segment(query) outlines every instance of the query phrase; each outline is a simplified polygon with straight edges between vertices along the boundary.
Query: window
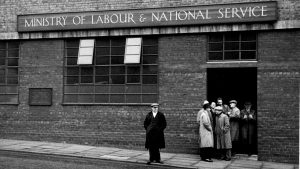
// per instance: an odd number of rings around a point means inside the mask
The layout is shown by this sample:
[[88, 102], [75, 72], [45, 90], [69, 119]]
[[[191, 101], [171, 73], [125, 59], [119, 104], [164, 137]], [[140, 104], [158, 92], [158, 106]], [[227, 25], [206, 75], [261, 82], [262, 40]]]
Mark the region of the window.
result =
[[208, 40], [208, 61], [222, 61], [226, 60], [231, 61], [254, 60], [257, 60], [257, 38], [256, 33], [250, 32], [231, 32], [229, 33], [217, 33], [209, 35]]
[[18, 78], [19, 72], [18, 74], [19, 50], [19, 42], [17, 41], [0, 41], [0, 104], [18, 104]]
[[80, 44], [79, 48], [77, 64], [92, 64], [93, 59], [94, 43], [94, 39], [87, 39], [85, 40], [80, 40]]
[[80, 39], [66, 40], [65, 43], [64, 90], [64, 103], [67, 104], [148, 104], [153, 102], [157, 102], [158, 96], [158, 39], [154, 37], [132, 38], [119, 37], [117, 38], [102, 37], [94, 40], [94, 50], [91, 64], [77, 64], [77, 59], [79, 59]]

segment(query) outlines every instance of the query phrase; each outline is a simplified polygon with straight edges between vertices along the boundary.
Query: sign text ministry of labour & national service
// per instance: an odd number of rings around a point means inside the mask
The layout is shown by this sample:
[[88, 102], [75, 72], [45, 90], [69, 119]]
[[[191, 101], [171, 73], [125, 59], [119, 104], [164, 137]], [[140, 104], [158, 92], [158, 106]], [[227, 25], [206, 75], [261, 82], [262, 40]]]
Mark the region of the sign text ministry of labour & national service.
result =
[[78, 30], [89, 29], [118, 28], [135, 27], [148, 27], [165, 26], [188, 25], [215, 24], [250, 22], [275, 21], [277, 19], [276, 14], [277, 3], [273, 1], [267, 2], [245, 3], [232, 4], [216, 5], [196, 6], [188, 7], [170, 8], [148, 9], [111, 11], [90, 12], [72, 13], [43, 14], [25, 15], [18, 15], [18, 32], [45, 31]]

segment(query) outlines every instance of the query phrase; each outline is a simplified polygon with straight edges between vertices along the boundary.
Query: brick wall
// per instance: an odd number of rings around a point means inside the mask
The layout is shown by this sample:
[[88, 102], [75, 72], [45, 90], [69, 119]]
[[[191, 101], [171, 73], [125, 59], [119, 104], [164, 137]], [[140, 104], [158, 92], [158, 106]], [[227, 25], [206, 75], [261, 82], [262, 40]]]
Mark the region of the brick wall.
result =
[[299, 97], [300, 57], [300, 50], [298, 46], [300, 42], [300, 30], [296, 31], [288, 31], [284, 32], [280, 31], [259, 33], [258, 40], [259, 38], [259, 54], [260, 64], [258, 68], [258, 152], [260, 160], [278, 161], [285, 162], [299, 162]]

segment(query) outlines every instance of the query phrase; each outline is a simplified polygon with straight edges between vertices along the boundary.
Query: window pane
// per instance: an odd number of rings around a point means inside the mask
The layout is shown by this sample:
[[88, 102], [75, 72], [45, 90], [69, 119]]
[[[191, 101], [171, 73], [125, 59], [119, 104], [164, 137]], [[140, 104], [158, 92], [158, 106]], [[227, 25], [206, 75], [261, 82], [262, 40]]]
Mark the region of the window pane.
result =
[[256, 41], [256, 33], [252, 32], [244, 32], [242, 33], [241, 34], [241, 40], [244, 41]]
[[64, 97], [64, 102], [69, 103], [77, 103], [78, 101], [78, 95], [71, 95], [65, 94]]
[[225, 50], [239, 50], [239, 42], [225, 42]]
[[142, 88], [142, 93], [157, 93], [157, 89], [158, 91], [157, 86], [158, 85], [143, 85]]
[[127, 45], [141, 45], [141, 42], [142, 38], [127, 38], [126, 46]]
[[80, 47], [94, 47], [94, 39], [87, 39], [85, 40], [80, 40]]
[[108, 47], [97, 47], [96, 50], [96, 56], [105, 56], [110, 55], [110, 48]]
[[109, 93], [109, 86], [107, 85], [99, 85], [95, 86], [95, 93]]
[[241, 59], [256, 59], [256, 51], [242, 51], [241, 54]]
[[95, 79], [95, 83], [98, 84], [109, 84], [109, 76], [96, 76]]
[[2, 49], [6, 49], [6, 42], [4, 41], [0, 41], [0, 51]]
[[125, 51], [125, 47], [112, 47], [111, 50], [111, 55], [124, 55]]
[[20, 48], [19, 47], [19, 43], [21, 42], [17, 41], [12, 41], [8, 42], [8, 49]]
[[143, 64], [157, 64], [158, 62], [158, 56], [156, 55], [143, 55]]
[[96, 39], [96, 46], [110, 46], [110, 40], [107, 38], [98, 38], [100, 39]]
[[126, 95], [126, 103], [141, 103], [141, 95]]
[[137, 64], [140, 63], [140, 55], [125, 55], [124, 63], [126, 64], [135, 63]]
[[157, 84], [157, 76], [155, 75], [144, 75], [143, 78], [143, 84]]
[[111, 69], [111, 74], [125, 74], [125, 66], [112, 66]]
[[77, 64], [92, 64], [93, 62], [93, 55], [89, 55], [91, 56], [78, 56], [78, 59]]
[[94, 101], [94, 95], [78, 95], [78, 102], [81, 103], [93, 103]]
[[73, 75], [79, 75], [79, 68], [77, 67], [69, 67], [67, 68], [66, 69], [66, 75], [70, 75], [68, 76]]
[[8, 53], [8, 57], [19, 57], [19, 51], [17, 50], [9, 50]]
[[75, 47], [76, 48], [77, 47], [78, 49], [79, 45], [79, 40], [67, 40], [66, 43], [66, 47]]
[[6, 56], [6, 50], [0, 50], [0, 58], [5, 58]]
[[114, 85], [110, 86], [110, 93], [125, 93], [125, 86], [123, 85]]
[[88, 75], [89, 76], [93, 75], [93, 67], [81, 67], [81, 75], [83, 76]]
[[127, 74], [140, 74], [140, 66], [130, 66], [128, 67], [127, 68]]
[[242, 42], [241, 45], [241, 49], [244, 50], [256, 50], [256, 42]]
[[6, 86], [0, 86], [0, 93], [4, 94], [5, 92], [6, 94]]
[[125, 38], [114, 38], [112, 39], [111, 40], [111, 45], [114, 46], [125, 46], [126, 40]]
[[94, 86], [89, 85], [85, 86], [83, 85], [84, 86], [79, 86], [79, 93], [94, 93]]
[[78, 93], [78, 86], [65, 86], [64, 91], [66, 93]]
[[5, 76], [5, 69], [0, 69], [0, 76]]
[[124, 103], [125, 101], [125, 96], [123, 95], [117, 94], [113, 94], [111, 95], [110, 96], [110, 102], [113, 103]]
[[140, 83], [140, 75], [127, 75], [127, 83]]
[[66, 83], [69, 84], [78, 84], [79, 83], [79, 79], [78, 76], [67, 76], [66, 79]]
[[66, 64], [69, 65], [77, 65], [77, 57], [70, 57], [66, 58]]
[[126, 85], [126, 93], [141, 93], [141, 86], [139, 85]]
[[5, 79], [5, 77], [4, 76], [0, 76], [0, 84], [6, 84]]
[[96, 96], [95, 94], [95, 103], [109, 103], [109, 95], [101, 95], [97, 94]]
[[93, 76], [81, 76], [81, 80], [80, 83], [93, 83]]
[[126, 53], [124, 54], [140, 54], [140, 48], [141, 50], [140, 46], [127, 46], [126, 49]]
[[239, 52], [225, 52], [224, 59], [227, 60], [238, 60], [239, 58]]
[[18, 76], [10, 76], [8, 77], [7, 78], [7, 84], [18, 84]]
[[82, 55], [93, 55], [93, 48], [91, 47], [86, 47], [84, 48], [80, 48], [79, 53], [80, 57]]
[[18, 68], [10, 68], [6, 69], [8, 70], [8, 75], [17, 76], [18, 74]]
[[6, 59], [0, 59], [0, 65], [6, 65], [5, 60]]
[[143, 54], [157, 54], [158, 52], [158, 46], [143, 46]]
[[112, 57], [111, 58], [111, 64], [124, 64], [124, 56], [114, 56]]
[[158, 98], [157, 100], [157, 95], [142, 95], [142, 102], [145, 103], [150, 103], [157, 102]]
[[108, 56], [104, 56], [102, 57], [96, 57], [96, 65], [108, 65], [110, 62], [110, 57]]
[[1, 94], [0, 97], [0, 103], [13, 103], [17, 104], [18, 102], [18, 95], [11, 95]]
[[225, 41], [239, 41], [239, 33], [233, 33], [235, 32], [231, 33], [226, 33], [225, 36]]
[[109, 73], [109, 67], [107, 66], [103, 66], [99, 67], [100, 66], [96, 67], [96, 73], [95, 71], [96, 75], [108, 75]]
[[223, 35], [221, 34], [213, 34], [209, 36], [209, 42], [222, 42], [223, 40]]
[[78, 56], [78, 52], [79, 48], [76, 48], [72, 49], [67, 49], [67, 56], [76, 56], [77, 57]]
[[143, 41], [143, 45], [157, 45], [158, 43], [158, 38], [156, 37], [146, 37], [142, 39]]
[[223, 43], [210, 43], [209, 46], [209, 51], [222, 51], [223, 49]]
[[6, 86], [6, 92], [8, 93], [17, 94], [18, 92], [18, 86]]
[[111, 78], [111, 83], [114, 84], [125, 84], [125, 76], [123, 75], [112, 75]]
[[157, 74], [158, 70], [157, 71], [158, 67], [156, 66], [143, 66], [143, 74]]
[[221, 52], [209, 52], [209, 60], [223, 60], [223, 53]]

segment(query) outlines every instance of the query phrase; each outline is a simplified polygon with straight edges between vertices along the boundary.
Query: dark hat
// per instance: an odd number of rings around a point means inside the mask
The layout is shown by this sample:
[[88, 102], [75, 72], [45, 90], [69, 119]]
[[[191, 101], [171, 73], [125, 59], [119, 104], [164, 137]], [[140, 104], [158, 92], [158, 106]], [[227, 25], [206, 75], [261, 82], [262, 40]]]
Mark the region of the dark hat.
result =
[[152, 102], [151, 107], [158, 106], [160, 105], [157, 103], [153, 103]]
[[228, 103], [233, 103], [237, 104], [237, 101], [236, 100], [232, 100]]
[[252, 105], [251, 102], [245, 102], [244, 105]]

